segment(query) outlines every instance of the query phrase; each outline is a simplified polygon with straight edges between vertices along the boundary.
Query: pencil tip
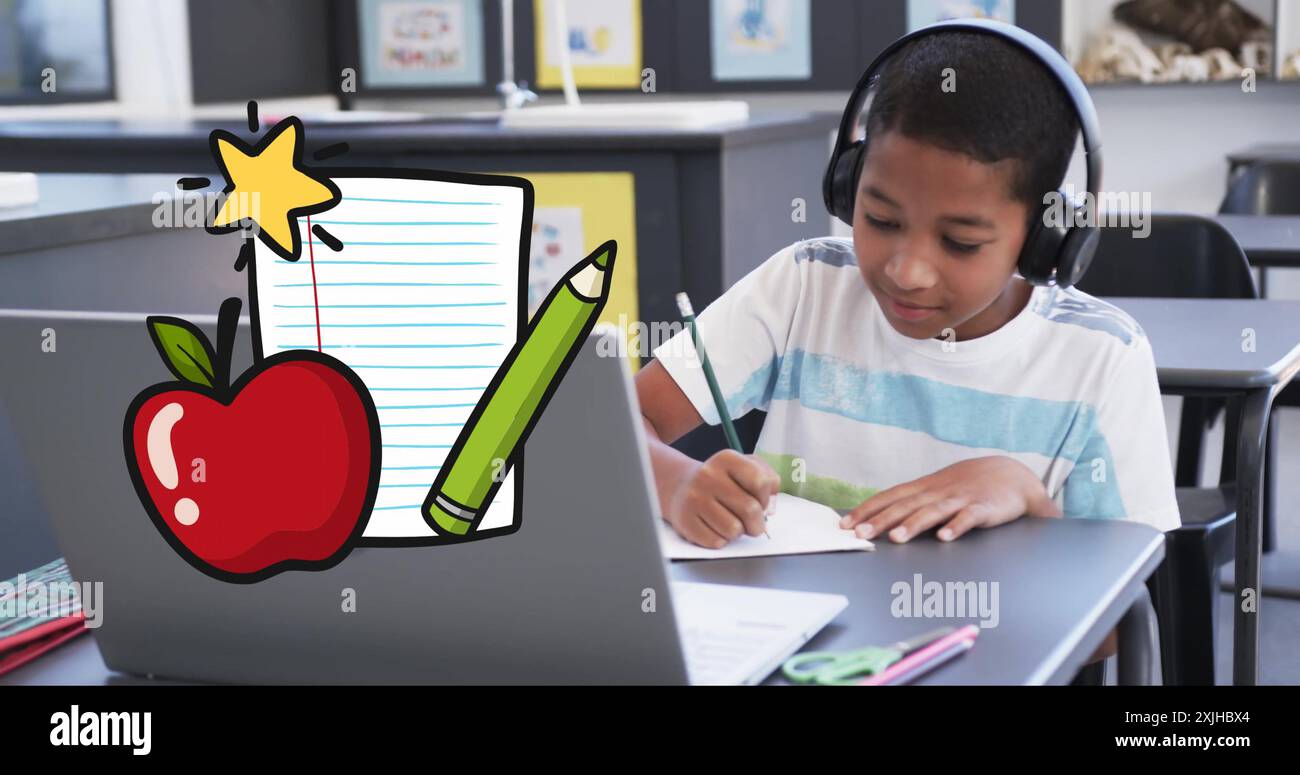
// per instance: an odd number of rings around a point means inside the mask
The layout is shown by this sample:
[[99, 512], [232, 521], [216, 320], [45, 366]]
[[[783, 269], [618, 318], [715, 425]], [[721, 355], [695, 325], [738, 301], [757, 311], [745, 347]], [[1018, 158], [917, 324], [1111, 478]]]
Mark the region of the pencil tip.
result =
[[592, 260], [599, 269], [607, 270], [615, 257], [617, 247], [615, 241], [611, 240], [604, 243], [595, 250], [592, 255]]

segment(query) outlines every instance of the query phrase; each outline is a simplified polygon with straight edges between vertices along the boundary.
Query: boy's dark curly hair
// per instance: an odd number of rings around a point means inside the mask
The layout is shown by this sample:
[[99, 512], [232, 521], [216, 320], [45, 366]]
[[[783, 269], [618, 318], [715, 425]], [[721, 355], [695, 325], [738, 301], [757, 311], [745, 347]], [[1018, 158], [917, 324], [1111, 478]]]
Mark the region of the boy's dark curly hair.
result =
[[[1058, 189], [1067, 172], [1080, 126], [1065, 90], [1041, 61], [1012, 43], [989, 34], [955, 31], [927, 35], [907, 44], [892, 55], [875, 79], [867, 121], [868, 137], [878, 137], [895, 130], [912, 139], [926, 142], [988, 164], [1012, 158], [1018, 162], [1010, 184], [1012, 198], [1030, 206], [1031, 218], [1038, 213], [1046, 193]], [[956, 90], [944, 91], [946, 68], [952, 68]]]

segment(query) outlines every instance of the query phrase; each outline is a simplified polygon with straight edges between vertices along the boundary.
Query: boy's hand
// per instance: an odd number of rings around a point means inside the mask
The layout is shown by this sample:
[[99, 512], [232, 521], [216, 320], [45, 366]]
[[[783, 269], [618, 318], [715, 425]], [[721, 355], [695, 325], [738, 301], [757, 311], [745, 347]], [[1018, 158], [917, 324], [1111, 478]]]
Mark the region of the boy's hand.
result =
[[780, 491], [780, 476], [761, 458], [725, 449], [697, 465], [691, 473], [682, 479], [667, 508], [667, 519], [679, 535], [697, 545], [718, 549], [743, 535], [760, 536], [764, 534], [767, 510], [773, 498]]
[[959, 462], [929, 475], [882, 491], [863, 502], [841, 520], [841, 527], [855, 530], [856, 534], [867, 539], [889, 532], [889, 537], [896, 542], [904, 542], [919, 534], [942, 524], [937, 536], [944, 541], [954, 540], [974, 527], [989, 527], [1015, 520], [1024, 514], [1040, 516], [1061, 516], [1061, 512], [1049, 497], [1037, 476], [1024, 465], [1006, 456], [991, 456]]

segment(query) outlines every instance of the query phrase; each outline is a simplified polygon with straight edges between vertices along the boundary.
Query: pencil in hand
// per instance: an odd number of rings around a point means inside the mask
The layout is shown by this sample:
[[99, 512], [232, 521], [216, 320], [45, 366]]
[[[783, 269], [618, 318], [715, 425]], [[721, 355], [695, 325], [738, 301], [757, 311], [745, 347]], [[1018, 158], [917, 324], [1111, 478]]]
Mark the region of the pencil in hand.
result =
[[[744, 454], [739, 438], [715, 374], [696, 325], [694, 311], [688, 296], [685, 292], [679, 292], [675, 297], [681, 315], [690, 332], [696, 353], [701, 363], [705, 378], [711, 393], [729, 447], [735, 451]], [[764, 534], [770, 541], [770, 534], [765, 530]], [[765, 522], [768, 516], [765, 512]]]

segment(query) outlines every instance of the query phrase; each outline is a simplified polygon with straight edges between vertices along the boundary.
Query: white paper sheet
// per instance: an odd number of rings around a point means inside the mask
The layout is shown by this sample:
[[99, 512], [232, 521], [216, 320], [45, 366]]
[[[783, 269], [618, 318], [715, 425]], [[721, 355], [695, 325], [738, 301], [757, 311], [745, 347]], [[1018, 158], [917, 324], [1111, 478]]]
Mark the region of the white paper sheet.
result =
[[[301, 259], [288, 263], [257, 242], [256, 281], [260, 333], [265, 356], [291, 349], [319, 349], [349, 365], [369, 387], [380, 420], [383, 450], [378, 497], [363, 538], [429, 538], [435, 535], [419, 510], [437, 471], [487, 384], [516, 341], [519, 307], [520, 254], [523, 196], [522, 188], [413, 179], [334, 177], [344, 199], [335, 207], [309, 219], [345, 243], [336, 253], [310, 233], [307, 218], [297, 219], [303, 243]], [[515, 515], [514, 472], [508, 473], [480, 525], [480, 531], [511, 525]]]
[[782, 493], [777, 496], [775, 511], [767, 523], [769, 538], [743, 536], [718, 550], [702, 547], [691, 543], [681, 537], [665, 522], [660, 521], [660, 543], [664, 556], [670, 559], [712, 559], [828, 552], [869, 550], [875, 548], [871, 541], [858, 538], [852, 531], [839, 528], [840, 515], [829, 507], [788, 494]]

